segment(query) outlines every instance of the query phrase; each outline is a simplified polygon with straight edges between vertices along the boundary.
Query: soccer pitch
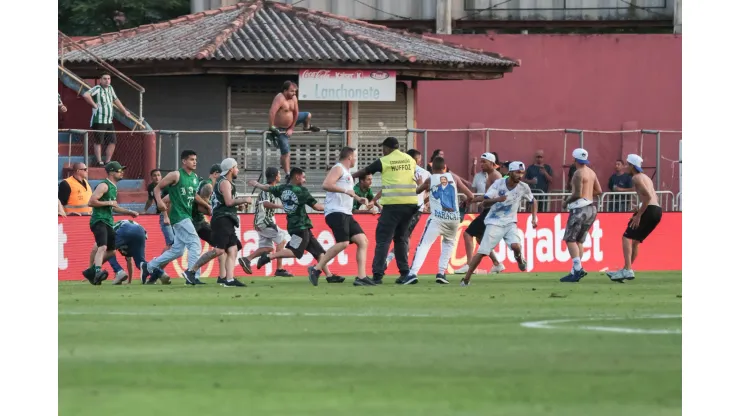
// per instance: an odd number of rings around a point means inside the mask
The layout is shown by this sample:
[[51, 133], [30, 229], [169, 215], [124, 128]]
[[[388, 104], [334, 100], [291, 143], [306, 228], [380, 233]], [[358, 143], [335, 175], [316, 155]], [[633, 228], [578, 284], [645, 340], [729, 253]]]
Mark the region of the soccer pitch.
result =
[[592, 272], [578, 284], [559, 283], [560, 274], [505, 274], [498, 276], [473, 275], [471, 287], [459, 287], [459, 276], [450, 276], [451, 285], [436, 285], [432, 276], [422, 276], [416, 286], [393, 285], [396, 276], [387, 276], [382, 287], [353, 287], [349, 276], [344, 284], [327, 284], [322, 276], [319, 287], [311, 287], [306, 277], [242, 279], [248, 288], [224, 288], [207, 278], [208, 286], [187, 287], [177, 278], [171, 286], [111, 285], [109, 280], [97, 288], [85, 282], [59, 282], [59, 414], [64, 415], [283, 415], [619, 415], [680, 415], [681, 409], [681, 273], [639, 273], [636, 280], [622, 284], [613, 283], [601, 273]]

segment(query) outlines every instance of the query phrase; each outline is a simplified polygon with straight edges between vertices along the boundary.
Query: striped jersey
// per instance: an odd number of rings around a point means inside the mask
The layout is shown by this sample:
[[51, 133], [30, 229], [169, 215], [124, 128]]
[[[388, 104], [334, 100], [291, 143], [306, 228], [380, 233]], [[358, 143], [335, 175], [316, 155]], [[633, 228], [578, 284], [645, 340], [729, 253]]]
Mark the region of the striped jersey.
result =
[[266, 191], [262, 191], [259, 196], [257, 205], [256, 206], [254, 221], [254, 225], [256, 229], [262, 229], [274, 226], [275, 222], [274, 217], [275, 209], [267, 208], [260, 202], [268, 202], [274, 204], [278, 202], [278, 198]]
[[113, 102], [118, 99], [112, 86], [108, 85], [107, 89], [97, 85], [88, 92], [98, 107], [99, 108], [93, 110], [91, 121], [91, 126], [96, 123], [105, 124], [113, 124]]

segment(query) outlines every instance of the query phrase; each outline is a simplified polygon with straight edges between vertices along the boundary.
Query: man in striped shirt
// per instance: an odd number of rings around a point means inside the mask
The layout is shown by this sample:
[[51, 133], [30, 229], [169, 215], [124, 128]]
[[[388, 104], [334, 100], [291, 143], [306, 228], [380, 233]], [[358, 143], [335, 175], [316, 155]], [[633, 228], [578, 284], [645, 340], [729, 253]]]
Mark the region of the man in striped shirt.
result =
[[[113, 123], [114, 105], [130, 119], [130, 114], [117, 97], [111, 83], [111, 76], [107, 73], [103, 73], [100, 78], [99, 84], [89, 90], [83, 95], [83, 99], [93, 107], [91, 122], [91, 129], [97, 131], [94, 135], [94, 151], [96, 159], [99, 165], [103, 166], [111, 160], [115, 149], [116, 140]], [[105, 159], [101, 157], [103, 142], [106, 146]]]

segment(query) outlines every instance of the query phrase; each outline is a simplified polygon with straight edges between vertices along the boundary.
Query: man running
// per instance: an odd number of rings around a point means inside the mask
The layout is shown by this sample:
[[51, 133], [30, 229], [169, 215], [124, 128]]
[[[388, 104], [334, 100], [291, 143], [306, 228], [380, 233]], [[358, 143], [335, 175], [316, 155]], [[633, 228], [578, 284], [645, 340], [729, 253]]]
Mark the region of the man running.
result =
[[[453, 272], [456, 274], [466, 274], [469, 269], [469, 262], [473, 255], [474, 243], [474, 238], [480, 244], [486, 228], [484, 221], [490, 210], [490, 206], [485, 208], [482, 207], [480, 214], [470, 223], [463, 234], [466, 254], [466, 265]], [[475, 186], [474, 193], [484, 195], [495, 181], [502, 178], [501, 174], [497, 170], [498, 166], [496, 156], [492, 153], [488, 153], [481, 154], [481, 171], [485, 180], [474, 179], [473, 184]], [[489, 271], [490, 274], [502, 273], [505, 269], [504, 265], [498, 261], [492, 251], [489, 255], [493, 263], [493, 267]], [[481, 196], [474, 198], [472, 202], [482, 202], [484, 198]]]
[[289, 141], [297, 124], [303, 124], [305, 130], [316, 132], [321, 131], [318, 127], [311, 125], [311, 113], [307, 112], [299, 112], [298, 108], [297, 89], [297, 85], [291, 81], [284, 81], [282, 88], [282, 92], [277, 94], [273, 100], [269, 113], [269, 129], [281, 152], [280, 163], [286, 175], [290, 172], [290, 146]]
[[[192, 150], [185, 150], [180, 153], [182, 167], [176, 171], [170, 172], [155, 186], [154, 194], [158, 208], [164, 212], [167, 208], [161, 196], [161, 189], [167, 189], [171, 207], [169, 216], [175, 236], [174, 243], [171, 248], [148, 263], [141, 264], [142, 276], [142, 283], [146, 282], [147, 277], [151, 274], [154, 280], [160, 277], [163, 272], [160, 267], [182, 256], [187, 247], [188, 253], [188, 268], [192, 267], [199, 258], [201, 250], [201, 245], [192, 221], [192, 208], [195, 197], [195, 191], [199, 182], [195, 170], [197, 166], [197, 153]], [[198, 279], [189, 276], [185, 278], [186, 284], [191, 285], [204, 284]]]
[[642, 158], [635, 154], [629, 154], [627, 158], [628, 172], [632, 177], [633, 185], [640, 200], [639, 208], [630, 220], [622, 239], [622, 244], [624, 259], [624, 267], [616, 272], [605, 272], [612, 281], [623, 283], [624, 280], [633, 280], [635, 276], [632, 266], [637, 257], [640, 244], [648, 237], [661, 221], [662, 215], [662, 210], [658, 203], [658, 199], [651, 179], [643, 173]]
[[[282, 205], [276, 196], [267, 191], [261, 191], [255, 208], [254, 221], [254, 227], [258, 234], [259, 238], [258, 249], [253, 252], [248, 256], [239, 258], [238, 262], [246, 274], [252, 275], [251, 261], [265, 253], [272, 253], [277, 247], [277, 251], [283, 250], [290, 237], [286, 231], [279, 228], [275, 221], [274, 216], [276, 209], [282, 209]], [[272, 167], [268, 167], [265, 172], [268, 185], [273, 186], [277, 186], [281, 179], [279, 169]], [[281, 258], [277, 258], [277, 268], [273, 276], [280, 277], [293, 277], [293, 275], [283, 268], [283, 262]]]
[[354, 281], [353, 286], [375, 286], [373, 282], [367, 278], [366, 269], [366, 260], [368, 240], [362, 229], [352, 216], [352, 208], [355, 201], [363, 205], [368, 203], [368, 199], [358, 196], [353, 189], [353, 180], [350, 169], [355, 167], [357, 158], [354, 147], [344, 147], [340, 152], [340, 160], [330, 171], [324, 181], [322, 187], [327, 192], [324, 207], [325, 220], [334, 235], [336, 243], [322, 256], [316, 265], [308, 268], [310, 282], [316, 287], [322, 270], [335, 257], [353, 242], [357, 247], [356, 256], [357, 276]]
[[113, 211], [130, 215], [135, 218], [139, 213], [118, 206], [117, 199], [117, 184], [123, 177], [125, 167], [114, 160], [105, 166], [107, 178], [97, 185], [90, 198], [88, 205], [93, 208], [90, 223], [90, 228], [95, 238], [95, 245], [93, 266], [82, 272], [83, 276], [93, 285], [100, 285], [103, 280], [107, 279], [107, 272], [101, 270], [105, 255], [113, 255], [115, 251], [115, 239]]
[[[416, 184], [422, 183], [431, 177], [431, 162], [430, 165], [430, 170], [425, 169], [422, 167], [423, 161], [421, 152], [415, 149], [409, 149], [407, 152], [408, 155], [415, 159], [416, 163], [414, 174]], [[409, 237], [411, 236], [421, 217], [425, 209], [425, 206], [429, 200], [427, 191], [418, 195], [418, 209], [414, 214], [410, 221], [408, 231]], [[392, 250], [386, 257], [386, 268], [395, 257], [395, 252]], [[382, 197], [382, 189], [380, 194]]]
[[588, 165], [588, 153], [585, 149], [579, 148], [572, 152], [576, 169], [571, 182], [572, 188], [572, 194], [565, 202], [569, 215], [563, 239], [565, 241], [573, 263], [570, 273], [559, 280], [563, 282], [577, 282], [588, 274], [581, 265], [581, 260], [583, 253], [583, 245], [589, 230], [595, 221], [597, 214], [597, 209], [594, 203], [594, 199], [603, 192], [595, 172]]
[[[324, 249], [312, 233], [312, 223], [306, 212], [305, 206], [309, 206], [317, 211], [324, 211], [324, 205], [317, 202], [304, 186], [306, 179], [304, 171], [299, 168], [292, 168], [289, 177], [289, 183], [275, 186], [261, 184], [254, 180], [250, 180], [248, 185], [271, 193], [281, 199], [283, 210], [287, 213], [288, 229], [291, 238], [285, 249], [270, 254], [262, 253], [258, 259], [257, 268], [259, 269], [272, 260], [280, 258], [293, 258], [300, 259], [307, 250], [318, 262], [325, 254]], [[323, 269], [328, 283], [344, 283], [344, 277], [333, 275], [326, 265]], [[318, 282], [310, 281], [316, 286]]]
[[[201, 240], [207, 243], [214, 249], [211, 224], [205, 220], [205, 215], [211, 215], [212, 208], [209, 202], [213, 192], [214, 186], [220, 177], [221, 172], [221, 168], [220, 164], [213, 164], [209, 170], [209, 177], [200, 181], [196, 192], [192, 210], [192, 219], [195, 230]], [[217, 280], [217, 284], [222, 284], [226, 282], [226, 253], [218, 255], [219, 273]], [[200, 267], [196, 267], [196, 278], [199, 279], [200, 275]]]
[[446, 171], [444, 158], [437, 156], [432, 163], [432, 176], [415, 190], [419, 194], [429, 189], [430, 215], [427, 221], [420, 241], [417, 247], [411, 269], [408, 275], [400, 283], [405, 285], [418, 283], [417, 274], [422, 266], [433, 243], [441, 236], [443, 241], [441, 253], [438, 264], [438, 272], [435, 278], [436, 283], [443, 284], [450, 284], [445, 275], [455, 244], [455, 240], [460, 221], [460, 213], [457, 195], [458, 190], [465, 194], [468, 200], [472, 200], [475, 196], [462, 182], [458, 176]]
[[[517, 213], [522, 199], [532, 202], [534, 198], [531, 190], [527, 184], [522, 181], [525, 171], [525, 165], [518, 160], [509, 164], [509, 178], [496, 180], [485, 194], [483, 205], [492, 205], [485, 219], [486, 228], [478, 251], [470, 261], [470, 268], [461, 282], [461, 286], [469, 286], [471, 276], [483, 257], [488, 256], [499, 243], [503, 239], [513, 252], [520, 271], [525, 271], [527, 264], [522, 254], [520, 237], [517, 226]], [[537, 228], [537, 204], [530, 204], [532, 216], [532, 228]]]

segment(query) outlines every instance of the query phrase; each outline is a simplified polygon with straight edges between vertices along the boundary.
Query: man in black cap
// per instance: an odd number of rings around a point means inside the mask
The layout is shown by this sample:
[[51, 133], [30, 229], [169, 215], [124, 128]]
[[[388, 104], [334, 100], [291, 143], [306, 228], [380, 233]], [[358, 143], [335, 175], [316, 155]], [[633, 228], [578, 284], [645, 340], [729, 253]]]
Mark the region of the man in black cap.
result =
[[408, 273], [410, 268], [408, 263], [409, 245], [409, 224], [418, 208], [418, 197], [416, 193], [415, 167], [416, 163], [415, 159], [409, 155], [400, 151], [398, 140], [394, 137], [388, 137], [381, 144], [383, 156], [365, 168], [354, 173], [353, 178], [363, 177], [368, 174], [381, 173], [382, 187], [382, 196], [380, 201], [383, 207], [376, 230], [376, 246], [372, 266], [373, 282], [380, 285], [386, 269], [386, 259], [391, 241], [393, 241], [396, 263], [401, 274], [395, 283], [400, 283]]

